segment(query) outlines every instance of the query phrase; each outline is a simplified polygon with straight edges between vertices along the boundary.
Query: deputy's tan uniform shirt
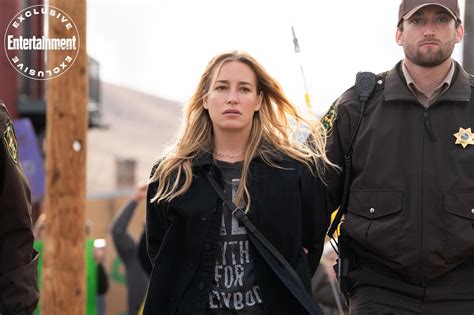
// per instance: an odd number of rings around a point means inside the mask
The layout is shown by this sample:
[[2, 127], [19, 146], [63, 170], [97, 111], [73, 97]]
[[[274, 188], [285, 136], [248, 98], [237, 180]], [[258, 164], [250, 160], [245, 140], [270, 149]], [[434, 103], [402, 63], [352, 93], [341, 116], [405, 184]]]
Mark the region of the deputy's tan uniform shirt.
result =
[[450, 69], [447, 74], [443, 81], [439, 84], [429, 96], [421, 92], [419, 88], [414, 81], [407, 68], [405, 62], [402, 62], [402, 71], [405, 78], [407, 82], [407, 86], [417, 99], [424, 107], [428, 107], [435, 102], [437, 98], [443, 94], [450, 86], [454, 73], [455, 68], [454, 61], [452, 61]]

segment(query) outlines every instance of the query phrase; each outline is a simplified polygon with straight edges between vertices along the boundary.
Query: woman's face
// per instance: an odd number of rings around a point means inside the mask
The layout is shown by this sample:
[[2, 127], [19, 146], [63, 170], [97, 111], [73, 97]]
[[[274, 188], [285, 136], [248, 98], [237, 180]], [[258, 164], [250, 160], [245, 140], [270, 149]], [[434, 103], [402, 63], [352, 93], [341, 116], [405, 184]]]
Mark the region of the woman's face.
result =
[[250, 132], [252, 125], [252, 120], [254, 113], [260, 109], [262, 96], [257, 93], [256, 76], [252, 69], [247, 65], [239, 61], [227, 61], [222, 66], [215, 81], [211, 87], [204, 106], [208, 110], [213, 126], [215, 132]]

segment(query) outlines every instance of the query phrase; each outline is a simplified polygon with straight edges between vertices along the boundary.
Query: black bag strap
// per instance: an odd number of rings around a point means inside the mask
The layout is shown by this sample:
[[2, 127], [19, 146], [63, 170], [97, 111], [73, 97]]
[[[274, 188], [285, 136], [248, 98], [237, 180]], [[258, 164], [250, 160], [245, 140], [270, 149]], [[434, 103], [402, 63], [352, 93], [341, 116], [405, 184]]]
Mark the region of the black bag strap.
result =
[[[236, 217], [240, 223], [244, 225], [248, 232], [250, 232], [249, 237], [252, 241], [252, 243], [280, 279], [295, 297], [311, 315], [323, 315], [322, 311], [308, 291], [294, 269], [289, 263], [271, 243], [257, 228], [249, 219], [242, 209], [238, 207], [232, 202], [226, 198], [224, 192], [217, 182], [211, 171], [208, 172], [205, 172], [207, 179], [220, 198], [225, 204], [234, 217]], [[282, 271], [286, 271], [291, 275], [291, 279], [280, 276]], [[280, 267], [275, 263], [280, 263]]]

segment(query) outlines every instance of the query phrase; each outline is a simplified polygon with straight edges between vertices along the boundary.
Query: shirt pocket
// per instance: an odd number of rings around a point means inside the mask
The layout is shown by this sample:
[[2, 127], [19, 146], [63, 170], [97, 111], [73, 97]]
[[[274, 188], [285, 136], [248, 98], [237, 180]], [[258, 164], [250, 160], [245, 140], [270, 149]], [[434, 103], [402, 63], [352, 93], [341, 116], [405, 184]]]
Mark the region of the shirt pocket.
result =
[[444, 212], [443, 214], [445, 226], [445, 247], [443, 252], [447, 263], [464, 259], [474, 255], [474, 191], [448, 191], [444, 193]]
[[365, 248], [381, 257], [393, 259], [398, 256], [398, 246], [400, 230], [402, 205], [402, 191], [364, 191], [356, 190], [350, 192], [347, 215], [343, 227], [350, 237]]

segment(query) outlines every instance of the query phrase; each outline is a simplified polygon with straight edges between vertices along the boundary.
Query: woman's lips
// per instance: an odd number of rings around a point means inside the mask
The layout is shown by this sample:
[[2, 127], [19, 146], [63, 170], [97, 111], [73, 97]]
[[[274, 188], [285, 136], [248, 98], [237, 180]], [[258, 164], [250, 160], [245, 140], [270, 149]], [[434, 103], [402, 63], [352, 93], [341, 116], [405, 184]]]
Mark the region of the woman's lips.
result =
[[227, 110], [222, 114], [231, 115], [240, 115], [241, 113], [237, 110]]

